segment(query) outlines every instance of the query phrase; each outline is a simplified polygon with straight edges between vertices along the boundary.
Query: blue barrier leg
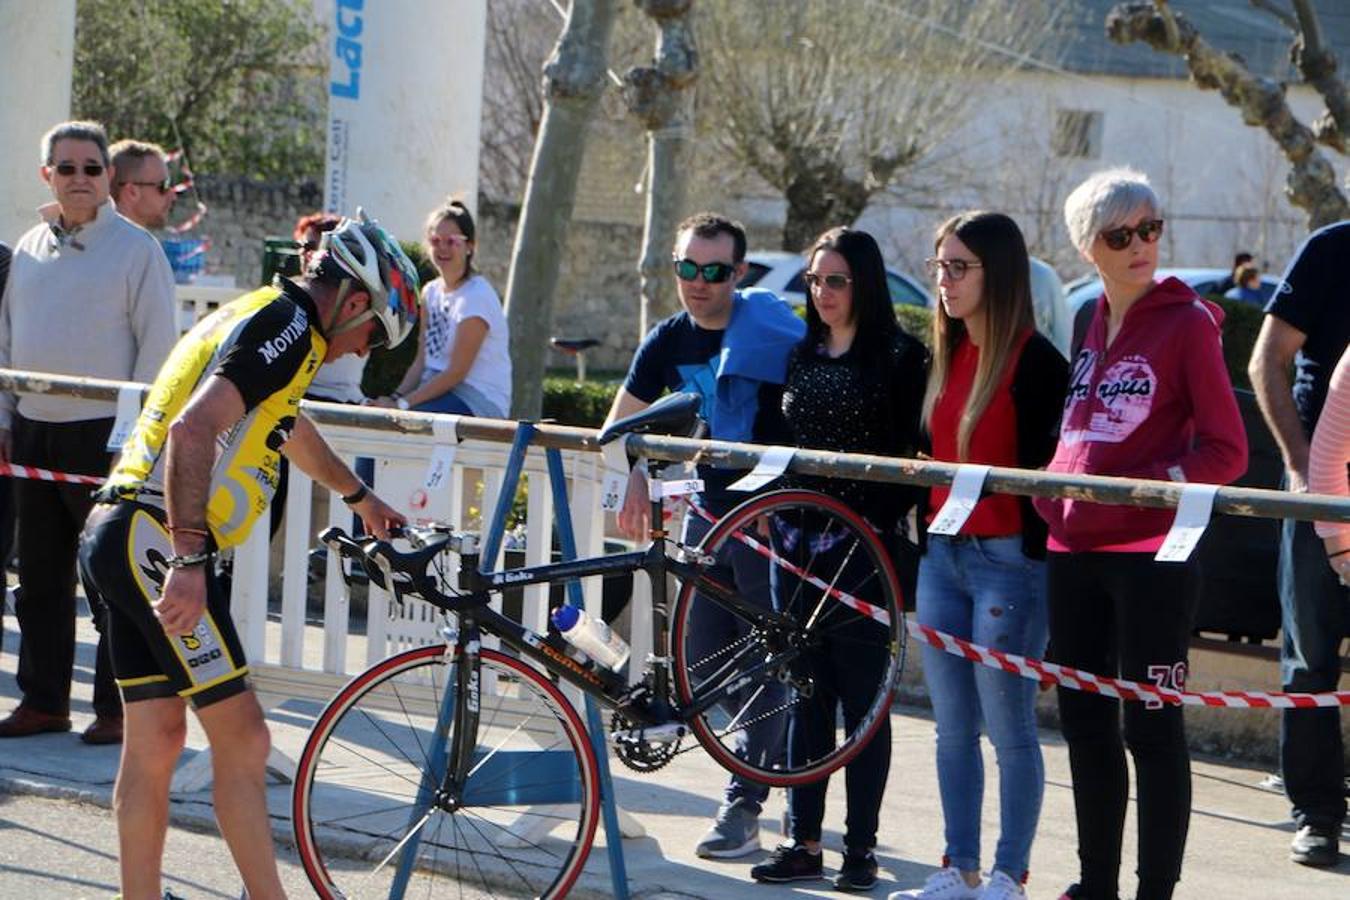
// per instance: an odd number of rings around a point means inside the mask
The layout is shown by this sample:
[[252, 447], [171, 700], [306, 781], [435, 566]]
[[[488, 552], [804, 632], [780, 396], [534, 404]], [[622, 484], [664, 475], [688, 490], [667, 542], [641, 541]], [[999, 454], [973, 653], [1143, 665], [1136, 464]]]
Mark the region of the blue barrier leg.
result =
[[[587, 727], [599, 768], [601, 798], [613, 890], [616, 900], [629, 900], [628, 882], [606, 743], [606, 729], [599, 709], [589, 695], [586, 699]], [[546, 449], [546, 457], [554, 503], [555, 521], [563, 561], [577, 559], [576, 546], [567, 494], [561, 455], [558, 449]], [[568, 584], [568, 603], [578, 607], [584, 605], [580, 582], [573, 581]]]
[[[453, 721], [455, 690], [455, 670], [453, 666], [447, 670], [447, 682], [438, 713], [435, 730], [428, 753], [428, 771], [423, 774], [414, 806], [406, 828], [411, 830], [428, 811], [446, 770], [448, 759], [446, 750], [450, 725]], [[400, 853], [397, 869], [389, 891], [390, 900], [401, 900], [406, 890], [419, 851], [422, 832], [420, 828], [407, 842]]]

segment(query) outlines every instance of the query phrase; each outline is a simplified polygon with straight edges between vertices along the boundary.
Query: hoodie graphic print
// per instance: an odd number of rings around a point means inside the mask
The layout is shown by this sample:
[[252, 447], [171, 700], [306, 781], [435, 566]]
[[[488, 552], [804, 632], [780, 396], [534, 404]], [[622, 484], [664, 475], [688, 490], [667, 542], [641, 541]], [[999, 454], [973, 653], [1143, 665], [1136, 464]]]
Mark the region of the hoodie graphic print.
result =
[[[1046, 470], [1056, 472], [1226, 484], [1243, 474], [1247, 464], [1246, 437], [1223, 357], [1220, 330], [1224, 312], [1201, 298], [1182, 282], [1172, 277], [1155, 286], [1131, 307], [1116, 338], [1107, 347], [1107, 304], [1099, 298], [1097, 312], [1073, 364], [1056, 453]], [[1033, 503], [1050, 528], [1049, 550], [1151, 552], [1160, 546], [1175, 514], [1172, 510], [1101, 505], [1067, 498], [1038, 498]]]

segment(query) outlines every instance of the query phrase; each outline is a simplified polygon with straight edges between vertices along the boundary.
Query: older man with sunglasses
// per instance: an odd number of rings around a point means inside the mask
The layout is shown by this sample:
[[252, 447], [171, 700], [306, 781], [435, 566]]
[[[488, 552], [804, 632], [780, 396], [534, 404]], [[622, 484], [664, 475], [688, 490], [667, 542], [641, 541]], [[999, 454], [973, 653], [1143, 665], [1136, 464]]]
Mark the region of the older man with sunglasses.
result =
[[109, 149], [112, 167], [111, 195], [119, 213], [141, 227], [152, 231], [164, 228], [177, 197], [168, 172], [167, 154], [161, 147], [152, 143], [128, 139], [117, 142]]
[[[57, 125], [42, 138], [40, 175], [56, 199], [38, 210], [42, 221], [18, 240], [0, 307], [0, 368], [150, 382], [177, 339], [173, 277], [166, 256], [152, 236], [119, 215], [110, 199], [110, 161], [105, 131], [98, 123], [73, 121]], [[80, 531], [92, 505], [87, 486], [19, 480], [15, 488], [22, 592], [16, 608], [22, 636], [18, 674], [22, 702], [0, 725], [0, 739], [71, 730], [70, 695], [75, 645], [75, 565]], [[0, 393], [0, 460], [75, 474], [105, 476], [113, 455], [107, 448], [116, 410], [113, 402], [52, 395]], [[86, 743], [116, 743], [122, 740], [121, 702], [111, 672], [105, 640], [97, 648], [93, 702], [95, 720], [81, 736]]]
[[[658, 323], [641, 342], [605, 425], [642, 411], [668, 390], [697, 393], [703, 397], [702, 416], [710, 426], [713, 439], [766, 442], [785, 432], [780, 405], [789, 354], [804, 335], [805, 325], [784, 302], [767, 290], [735, 288], [747, 271], [745, 231], [737, 222], [706, 211], [686, 219], [679, 227], [672, 259], [682, 311]], [[760, 849], [758, 821], [769, 788], [734, 775], [727, 787], [715, 821], [694, 849], [700, 857], [735, 858]], [[728, 714], [755, 723], [738, 732], [736, 752], [765, 765], [785, 753], [784, 717], [764, 713], [783, 704], [783, 694], [765, 689], [750, 697], [732, 696]], [[696, 658], [708, 658], [748, 631], [748, 625], [710, 602], [700, 602], [690, 614], [690, 653]], [[767, 606], [771, 605], [767, 562], [741, 546], [726, 548], [719, 560], [745, 599]], [[699, 467], [705, 486], [697, 501], [711, 516], [720, 516], [749, 495], [729, 492], [726, 487], [742, 473]], [[644, 473], [636, 466], [618, 522], [621, 530], [634, 537], [647, 537], [649, 509]], [[695, 547], [710, 527], [700, 515], [687, 516], [681, 542]]]

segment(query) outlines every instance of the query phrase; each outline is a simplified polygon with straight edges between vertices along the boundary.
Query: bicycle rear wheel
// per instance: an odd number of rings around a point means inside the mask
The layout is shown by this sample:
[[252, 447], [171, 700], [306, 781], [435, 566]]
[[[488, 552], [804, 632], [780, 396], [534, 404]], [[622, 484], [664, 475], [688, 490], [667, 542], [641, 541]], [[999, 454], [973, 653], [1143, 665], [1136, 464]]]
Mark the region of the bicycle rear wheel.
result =
[[452, 710], [457, 699], [453, 646], [435, 645], [403, 652], [381, 662], [347, 684], [320, 714], [300, 758], [292, 798], [292, 815], [298, 852], [319, 898], [472, 897], [564, 897], [573, 886], [589, 854], [599, 815], [599, 770], [583, 724], [569, 702], [549, 680], [527, 664], [494, 650], [481, 650], [480, 719], [471, 768], [458, 803], [438, 794], [454, 734]]
[[[709, 754], [726, 769], [747, 779], [774, 786], [800, 786], [823, 778], [857, 756], [885, 720], [903, 663], [905, 627], [898, 583], [890, 557], [869, 524], [843, 503], [817, 492], [792, 490], [763, 494], [736, 507], [715, 524], [700, 543], [700, 552], [718, 561], [702, 578], [682, 583], [674, 609], [671, 643], [677, 700], [685, 709], [705, 704], [710, 693], [734, 686], [721, 701], [691, 718], [691, 729]], [[773, 608], [787, 618], [767, 627], [718, 599], [710, 583], [734, 588], [733, 563], [741, 568], [742, 578], [750, 565], [767, 565]], [[834, 732], [806, 749], [788, 729], [806, 713], [816, 728]]]

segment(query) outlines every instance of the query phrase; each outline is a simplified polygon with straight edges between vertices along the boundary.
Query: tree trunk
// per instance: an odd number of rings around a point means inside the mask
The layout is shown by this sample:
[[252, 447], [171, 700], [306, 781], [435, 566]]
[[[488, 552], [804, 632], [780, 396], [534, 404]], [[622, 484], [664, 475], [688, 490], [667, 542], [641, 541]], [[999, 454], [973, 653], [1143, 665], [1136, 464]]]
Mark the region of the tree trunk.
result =
[[1282, 86], [1268, 79], [1255, 76], [1238, 60], [1213, 48], [1184, 16], [1171, 10], [1163, 0], [1151, 4], [1140, 2], [1116, 4], [1106, 16], [1107, 37], [1120, 44], [1142, 41], [1157, 50], [1183, 57], [1198, 88], [1218, 90], [1228, 103], [1240, 111], [1245, 123], [1265, 128], [1292, 165], [1286, 184], [1286, 194], [1292, 204], [1306, 211], [1311, 230], [1350, 217], [1350, 204], [1337, 186], [1335, 170], [1318, 148], [1313, 131], [1296, 119], [1286, 100]]
[[861, 181], [848, 177], [840, 167], [831, 165], [827, 168], [802, 166], [784, 192], [787, 203], [787, 210], [782, 239], [782, 249], [793, 252], [803, 251], [821, 234], [831, 227], [852, 225], [866, 209], [871, 193]]
[[607, 48], [615, 14], [615, 0], [572, 0], [567, 22], [555, 50], [544, 68], [546, 103], [536, 142], [508, 278], [506, 306], [511, 339], [510, 344], [513, 372], [513, 417], [536, 418], [540, 415], [544, 372], [561, 256], [573, 208], [578, 177], [584, 152], [587, 126], [604, 86]]
[[669, 261], [677, 227], [684, 213], [685, 187], [692, 156], [692, 87], [697, 77], [698, 58], [691, 18], [692, 0], [636, 0], [638, 6], [659, 26], [654, 65], [629, 69], [624, 78], [624, 96], [630, 113], [640, 121], [647, 133], [647, 194], [642, 251], [638, 267], [641, 283], [639, 337], [645, 335], [654, 322], [679, 309]]

